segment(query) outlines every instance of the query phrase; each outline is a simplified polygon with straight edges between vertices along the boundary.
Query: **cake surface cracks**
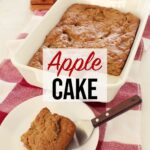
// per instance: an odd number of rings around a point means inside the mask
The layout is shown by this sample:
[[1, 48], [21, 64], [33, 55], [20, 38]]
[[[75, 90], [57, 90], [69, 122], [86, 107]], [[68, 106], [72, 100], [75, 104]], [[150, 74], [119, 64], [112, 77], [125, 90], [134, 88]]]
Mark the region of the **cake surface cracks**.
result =
[[[130, 13], [124, 13], [112, 8], [107, 8], [98, 6], [79, 4], [75, 4], [69, 7], [59, 22], [56, 27], [55, 26], [46, 37], [44, 41], [43, 45], [52, 48], [107, 48], [108, 52], [107, 57], [108, 55], [108, 74], [119, 76], [124, 66], [129, 54], [136, 35], [140, 20], [137, 17]], [[29, 67], [30, 66], [38, 68], [42, 68], [43, 62], [37, 63], [36, 53], [29, 63]]]

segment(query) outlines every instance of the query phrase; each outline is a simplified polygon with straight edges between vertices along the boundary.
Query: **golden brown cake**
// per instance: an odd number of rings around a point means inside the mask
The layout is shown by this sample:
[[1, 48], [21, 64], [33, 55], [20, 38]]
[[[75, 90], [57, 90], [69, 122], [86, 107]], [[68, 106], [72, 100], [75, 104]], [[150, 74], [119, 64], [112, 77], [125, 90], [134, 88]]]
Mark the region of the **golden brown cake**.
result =
[[[137, 17], [130, 13], [124, 13], [112, 8], [108, 8], [97, 6], [81, 4], [75, 4], [69, 7], [57, 25], [47, 36], [43, 44], [44, 45], [51, 48], [108, 48], [108, 74], [119, 76], [124, 66], [129, 54], [136, 35], [140, 20]], [[33, 57], [29, 63], [29, 66], [43, 69], [42, 68], [43, 62], [37, 60], [38, 54], [41, 58], [41, 50], [38, 51]]]
[[39, 10], [37, 11], [49, 10], [56, 1], [57, 0], [31, 0], [31, 9], [32, 11], [36, 11]]
[[54, 0], [31, 0], [31, 4], [34, 5], [45, 5], [52, 4], [56, 1]]
[[52, 7], [52, 3], [51, 5], [43, 5], [39, 4], [41, 5], [31, 5], [31, 10], [34, 11], [38, 11], [36, 10], [41, 11], [45, 10], [45, 11], [50, 9]]
[[69, 119], [65, 117], [61, 116], [57, 114], [51, 114], [51, 113], [47, 108], [43, 108], [37, 116], [36, 118], [31, 125], [31, 126], [28, 131], [24, 134], [22, 135], [21, 140], [24, 144], [27, 149], [30, 150], [66, 150], [72, 139], [74, 135], [76, 128], [74, 123]]

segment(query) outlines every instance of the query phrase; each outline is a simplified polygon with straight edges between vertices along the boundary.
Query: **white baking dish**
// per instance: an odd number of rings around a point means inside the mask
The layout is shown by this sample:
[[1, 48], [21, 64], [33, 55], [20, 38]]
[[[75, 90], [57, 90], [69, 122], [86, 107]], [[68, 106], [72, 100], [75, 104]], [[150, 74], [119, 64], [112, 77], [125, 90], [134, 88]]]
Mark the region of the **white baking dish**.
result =
[[12, 58], [11, 58], [14, 65], [15, 65], [26, 80], [28, 82], [33, 85], [40, 87], [42, 87], [42, 71], [38, 69], [27, 66], [28, 63], [31, 58], [36, 51], [41, 45], [44, 41], [45, 37], [49, 32], [58, 22], [63, 14], [69, 6], [75, 3], [80, 3], [93, 4], [108, 7], [112, 7], [121, 10], [121, 11], [130, 12], [136, 15], [140, 18], [141, 22], [140, 23], [139, 29], [129, 56], [125, 66], [120, 76], [114, 76], [108, 75], [108, 102], [112, 100], [120, 88], [125, 82], [126, 81], [133, 61], [140, 42], [146, 23], [148, 16], [148, 0], [95, 0], [58, 0], [55, 4], [51, 9], [43, 18], [43, 19], [37, 26], [34, 30], [27, 38], [17, 50], [15, 54], [13, 54]]

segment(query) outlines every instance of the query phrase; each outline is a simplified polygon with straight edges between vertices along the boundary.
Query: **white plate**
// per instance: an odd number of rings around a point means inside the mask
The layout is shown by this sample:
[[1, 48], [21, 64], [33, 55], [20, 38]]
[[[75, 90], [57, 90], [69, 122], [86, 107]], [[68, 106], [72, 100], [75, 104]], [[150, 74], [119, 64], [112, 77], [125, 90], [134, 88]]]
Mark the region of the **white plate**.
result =
[[[9, 114], [3, 122], [0, 129], [0, 150], [25, 150], [24, 146], [23, 145], [20, 140], [20, 136], [29, 128], [31, 123], [34, 119], [35, 117], [43, 107], [48, 107], [51, 111], [65, 116], [73, 120], [73, 121], [83, 119], [91, 119], [95, 116], [90, 108], [85, 104], [81, 102], [52, 102], [42, 101], [42, 96], [38, 96], [31, 99], [23, 103], [18, 106], [11, 112]], [[83, 150], [95, 150], [98, 142], [99, 136], [99, 129], [97, 128], [87, 143], [83, 145], [80, 149]]]

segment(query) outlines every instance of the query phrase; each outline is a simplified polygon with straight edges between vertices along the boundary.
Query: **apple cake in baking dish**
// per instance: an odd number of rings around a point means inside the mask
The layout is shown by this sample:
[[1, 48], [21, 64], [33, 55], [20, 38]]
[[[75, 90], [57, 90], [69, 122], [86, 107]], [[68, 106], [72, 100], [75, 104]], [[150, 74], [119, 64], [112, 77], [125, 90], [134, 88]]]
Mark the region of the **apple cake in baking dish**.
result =
[[140, 21], [138, 17], [130, 13], [125, 13], [120, 11], [113, 8], [109, 8], [92, 5], [80, 4], [74, 4], [69, 7], [62, 17], [58, 24], [54, 27], [46, 37], [43, 44], [39, 49], [34, 55], [30, 61], [28, 65], [37, 68], [42, 69], [43, 62], [42, 51], [42, 46], [46, 46], [50, 48], [107, 48], [108, 62], [108, 74], [119, 76], [125, 64], [133, 44]]

